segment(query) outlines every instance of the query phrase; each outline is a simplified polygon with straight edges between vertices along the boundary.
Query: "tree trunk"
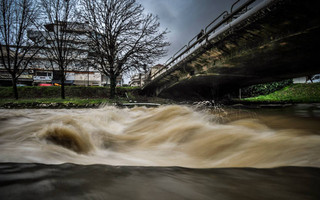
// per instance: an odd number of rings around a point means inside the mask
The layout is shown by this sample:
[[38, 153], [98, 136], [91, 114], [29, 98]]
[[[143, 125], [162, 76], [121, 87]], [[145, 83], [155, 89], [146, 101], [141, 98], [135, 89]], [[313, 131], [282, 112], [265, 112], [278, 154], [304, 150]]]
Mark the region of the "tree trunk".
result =
[[64, 71], [61, 70], [61, 99], [65, 99], [65, 80]]
[[116, 76], [114, 75], [110, 75], [110, 98], [113, 99], [115, 98], [116, 86]]
[[14, 95], [15, 99], [18, 100], [18, 96], [17, 83], [17, 79], [14, 77], [12, 77], [12, 83]]

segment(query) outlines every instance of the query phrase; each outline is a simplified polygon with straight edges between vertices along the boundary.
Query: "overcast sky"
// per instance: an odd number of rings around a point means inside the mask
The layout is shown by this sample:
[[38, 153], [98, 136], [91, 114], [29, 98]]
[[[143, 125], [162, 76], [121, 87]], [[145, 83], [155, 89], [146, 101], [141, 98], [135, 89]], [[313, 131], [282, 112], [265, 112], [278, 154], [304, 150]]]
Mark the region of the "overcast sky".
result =
[[154, 14], [158, 16], [162, 29], [166, 28], [171, 32], [167, 35], [168, 41], [172, 44], [168, 49], [169, 51], [167, 56], [159, 61], [160, 64], [164, 62], [196, 35], [200, 32], [201, 29], [206, 27], [208, 24], [225, 10], [229, 11], [231, 6], [236, 0], [137, 0], [138, 3], [142, 4], [145, 9], [145, 12]]

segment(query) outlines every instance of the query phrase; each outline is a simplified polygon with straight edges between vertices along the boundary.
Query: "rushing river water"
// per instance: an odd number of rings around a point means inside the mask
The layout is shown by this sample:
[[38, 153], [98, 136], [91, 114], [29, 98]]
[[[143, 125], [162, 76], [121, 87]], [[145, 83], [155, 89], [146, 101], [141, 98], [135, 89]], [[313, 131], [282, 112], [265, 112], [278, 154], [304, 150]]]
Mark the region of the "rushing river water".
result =
[[282, 108], [246, 110], [233, 108], [204, 108], [184, 106], [163, 106], [156, 108], [139, 107], [130, 109], [107, 106], [99, 109], [47, 110], [0, 110], [0, 199], [320, 199], [320, 169], [320, 105], [299, 105], [294, 107]]

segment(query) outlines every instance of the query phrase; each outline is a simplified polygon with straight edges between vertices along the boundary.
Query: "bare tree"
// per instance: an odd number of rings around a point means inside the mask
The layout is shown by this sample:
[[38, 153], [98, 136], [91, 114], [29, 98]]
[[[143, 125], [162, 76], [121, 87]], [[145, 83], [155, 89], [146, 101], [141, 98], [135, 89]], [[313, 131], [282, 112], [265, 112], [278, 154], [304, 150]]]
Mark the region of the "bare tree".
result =
[[83, 10], [83, 18], [89, 23], [91, 30], [88, 35], [91, 41], [91, 51], [95, 53], [92, 57], [93, 65], [97, 67], [99, 71], [110, 78], [110, 97], [115, 98], [116, 78], [127, 71], [134, 70], [141, 70], [146, 64], [150, 64], [166, 54], [165, 47], [170, 44], [164, 40], [168, 30], [161, 31], [159, 29], [160, 24], [157, 17], [151, 14], [145, 15], [143, 7], [134, 0], [82, 0]]
[[44, 29], [39, 33], [44, 33], [43, 36], [47, 40], [47, 45], [43, 52], [47, 56], [47, 60], [53, 65], [55, 64], [60, 72], [61, 92], [61, 98], [65, 100], [65, 85], [66, 73], [74, 67], [75, 62], [78, 62], [81, 56], [87, 55], [87, 51], [84, 46], [86, 41], [81, 37], [85, 31], [84, 24], [79, 22], [77, 16], [76, 6], [78, 1], [76, 0], [40, 0], [40, 4], [43, 9], [43, 13], [45, 20], [43, 25]]
[[27, 29], [32, 27], [35, 23], [37, 15], [37, 9], [32, 0], [1, 0], [0, 9], [0, 49], [1, 63], [11, 76], [14, 94], [15, 99], [18, 99], [17, 82], [18, 78], [25, 70], [35, 55], [36, 55], [40, 48], [38, 44], [42, 43], [38, 40], [33, 42], [27, 38]]

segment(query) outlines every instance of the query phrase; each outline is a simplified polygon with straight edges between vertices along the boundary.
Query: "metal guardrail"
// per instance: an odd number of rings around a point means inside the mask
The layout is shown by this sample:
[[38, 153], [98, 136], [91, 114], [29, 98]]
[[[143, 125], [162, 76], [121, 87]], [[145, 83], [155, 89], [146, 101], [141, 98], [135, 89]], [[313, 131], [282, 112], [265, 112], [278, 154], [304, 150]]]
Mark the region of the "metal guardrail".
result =
[[[205, 27], [202, 37], [198, 37], [199, 34], [198, 34], [192, 38], [189, 42], [180, 49], [171, 57], [164, 63], [164, 67], [151, 76], [150, 80], [146, 85], [159, 75], [165, 72], [173, 66], [174, 66], [175, 62], [182, 58], [185, 54], [191, 53], [190, 50], [198, 44], [200, 44], [200, 46], [204, 45], [201, 43], [205, 40], [207, 44], [209, 36], [213, 33], [224, 24], [228, 24], [232, 22], [232, 20], [240, 16], [237, 14], [242, 14], [247, 11], [248, 6], [255, 2], [257, 0], [248, 0], [233, 11], [234, 7], [242, 0], [236, 0], [232, 5], [230, 9], [230, 15], [228, 11], [224, 11], [210, 23]], [[221, 17], [223, 19], [216, 24], [215, 24]]]

